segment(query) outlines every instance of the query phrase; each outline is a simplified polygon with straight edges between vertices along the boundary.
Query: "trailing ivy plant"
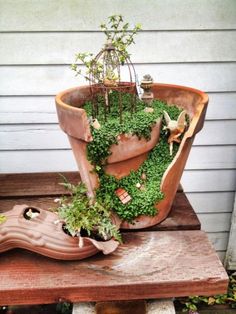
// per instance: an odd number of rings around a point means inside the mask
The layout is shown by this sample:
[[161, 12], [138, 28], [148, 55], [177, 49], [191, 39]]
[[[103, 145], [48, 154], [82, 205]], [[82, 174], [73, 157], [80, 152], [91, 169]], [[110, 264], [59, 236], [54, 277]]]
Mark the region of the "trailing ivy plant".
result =
[[229, 305], [230, 308], [236, 309], [236, 273], [234, 273], [229, 276], [229, 284], [227, 293], [211, 296], [192, 296], [185, 298], [180, 298], [175, 302], [179, 302], [182, 306], [182, 310], [183, 312], [187, 312], [190, 314], [194, 314], [192, 313], [198, 314], [199, 309], [204, 306], [207, 305], [209, 306], [222, 304]]
[[74, 185], [66, 181], [62, 185], [70, 192], [70, 196], [65, 196], [60, 199], [60, 203], [58, 208], [56, 209], [60, 218], [65, 224], [65, 228], [71, 236], [81, 236], [85, 231], [85, 235], [90, 236], [95, 236], [104, 240], [107, 240], [113, 237], [115, 239], [121, 242], [121, 236], [119, 231], [117, 227], [113, 224], [111, 216], [111, 211], [108, 202], [104, 199], [100, 201], [88, 198], [86, 194], [86, 189], [84, 184]]

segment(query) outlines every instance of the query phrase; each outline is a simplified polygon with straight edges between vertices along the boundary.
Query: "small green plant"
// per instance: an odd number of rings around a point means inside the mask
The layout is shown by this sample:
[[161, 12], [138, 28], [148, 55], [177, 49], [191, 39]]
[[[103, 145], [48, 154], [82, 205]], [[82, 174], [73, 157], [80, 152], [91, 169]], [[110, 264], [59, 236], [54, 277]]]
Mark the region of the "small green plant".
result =
[[0, 224], [4, 223], [7, 219], [6, 216], [5, 216], [1, 214], [0, 215]]
[[179, 299], [179, 300], [182, 305], [182, 310], [183, 312], [187, 312], [190, 314], [196, 313], [197, 314], [199, 309], [200, 308], [204, 305], [208, 305], [210, 306], [220, 304], [225, 304], [230, 306], [231, 308], [236, 309], [236, 273], [229, 275], [229, 284], [227, 293], [218, 295], [210, 296], [191, 296], [187, 298], [183, 298]]
[[[108, 114], [107, 123], [104, 119], [103, 110], [104, 97], [99, 97], [100, 109], [97, 119], [101, 122], [101, 127], [98, 129], [91, 127], [92, 131], [93, 141], [87, 145], [87, 157], [94, 166], [99, 177], [100, 185], [96, 192], [97, 199], [101, 202], [105, 198], [109, 196], [111, 208], [122, 218], [130, 222], [135, 218], [142, 214], [152, 216], [156, 215], [158, 211], [155, 204], [163, 198], [163, 194], [160, 190], [161, 179], [166, 169], [173, 159], [177, 151], [178, 145], [175, 143], [173, 156], [170, 156], [167, 140], [167, 136], [164, 130], [161, 131], [159, 143], [149, 154], [146, 161], [140, 167], [137, 171], [132, 171], [128, 176], [118, 179], [111, 175], [107, 175], [104, 170], [107, 158], [110, 154], [110, 149], [111, 145], [116, 144], [120, 134], [136, 135], [140, 138], [150, 139], [152, 128], [155, 124], [157, 120], [163, 116], [163, 110], [167, 111], [172, 119], [176, 119], [182, 110], [174, 106], [169, 106], [165, 103], [156, 99], [152, 103], [153, 112], [149, 113], [145, 111], [146, 105], [143, 101], [137, 100], [136, 107], [136, 112], [130, 117], [129, 105], [132, 95], [123, 93], [122, 97], [123, 109], [123, 124], [119, 123], [119, 105], [118, 107], [119, 96], [117, 91], [112, 91], [109, 96], [112, 104], [111, 110]], [[115, 193], [118, 188], [122, 188], [126, 190], [132, 199], [128, 204], [122, 204]], [[92, 116], [92, 102], [87, 102], [83, 107], [86, 111], [88, 116]], [[141, 184], [143, 188], [137, 188], [137, 184]], [[141, 178], [145, 174], [145, 181]]]
[[60, 203], [57, 209], [58, 214], [60, 218], [64, 221], [65, 225], [65, 229], [73, 236], [78, 236], [83, 235], [83, 231], [88, 236], [93, 236], [95, 235], [103, 240], [107, 240], [113, 237], [115, 239], [121, 242], [121, 236], [119, 231], [117, 227], [112, 223], [111, 213], [108, 201], [104, 200], [102, 203], [97, 201], [96, 199], [91, 199], [87, 197], [86, 192], [86, 188], [82, 183], [78, 185], [74, 185], [66, 181], [62, 185], [70, 192], [70, 196], [65, 196], [60, 199]]
[[62, 303], [58, 303], [56, 306], [56, 313], [59, 314], [70, 314], [72, 313], [73, 305], [72, 303], [66, 302], [60, 302]]
[[[71, 69], [76, 72], [76, 75], [81, 75], [87, 80], [93, 83], [97, 82], [100, 83], [104, 82], [104, 80], [115, 81], [119, 80], [119, 71], [117, 71], [117, 63], [124, 65], [126, 59], [129, 59], [129, 54], [127, 49], [130, 45], [134, 43], [134, 36], [142, 29], [140, 24], [135, 25], [133, 29], [130, 29], [129, 23], [124, 23], [122, 15], [113, 15], [108, 18], [108, 23], [103, 23], [99, 26], [106, 36], [106, 46], [116, 48], [116, 54], [110, 54], [110, 48], [108, 48], [106, 53], [104, 55], [104, 59], [97, 59], [93, 54], [89, 52], [81, 53], [77, 53], [76, 56], [75, 63], [71, 65]], [[84, 72], [82, 67], [77, 63], [82, 63], [83, 67], [84, 65], [86, 69]]]

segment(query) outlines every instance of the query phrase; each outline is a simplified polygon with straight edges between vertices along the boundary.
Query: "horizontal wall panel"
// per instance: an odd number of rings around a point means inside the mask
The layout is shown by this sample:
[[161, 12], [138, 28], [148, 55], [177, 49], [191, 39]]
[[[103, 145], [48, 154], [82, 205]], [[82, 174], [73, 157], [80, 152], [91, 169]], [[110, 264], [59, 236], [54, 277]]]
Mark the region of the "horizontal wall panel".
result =
[[[135, 42], [136, 44], [129, 47], [132, 62], [136, 63], [189, 62], [197, 62], [236, 61], [236, 47], [235, 43], [236, 31], [197, 31], [191, 32], [187, 31], [183, 32], [160, 32], [143, 32], [137, 35]], [[87, 32], [78, 32], [74, 33], [5, 33], [1, 34], [0, 58], [0, 64], [18, 65], [25, 64], [70, 64], [74, 62], [75, 53], [80, 52], [91, 52], [96, 55], [100, 50], [104, 42], [105, 38], [103, 33]], [[204, 48], [199, 44], [200, 42], [204, 43]]]
[[202, 213], [223, 212], [232, 212], [232, 210], [234, 202], [234, 198], [235, 192], [233, 191], [231, 192], [215, 192], [207, 193], [209, 192], [203, 193], [186, 193], [187, 197], [189, 200], [194, 209], [197, 213]]
[[213, 233], [208, 233], [208, 237], [211, 242], [216, 250], [218, 250], [222, 251], [227, 249], [227, 245], [229, 234], [228, 232], [215, 232]]
[[209, 93], [209, 101], [206, 118], [210, 120], [215, 119], [235, 119], [236, 117], [236, 92], [231, 92], [233, 93]]
[[[58, 121], [56, 115], [56, 110], [54, 96], [2, 96], [0, 99], [0, 124], [14, 124], [47, 123], [54, 123]], [[206, 118], [208, 120], [220, 120], [227, 119], [225, 120], [236, 119], [236, 93], [209, 93], [209, 99], [210, 97]]]
[[31, 125], [11, 125], [13, 126], [6, 125], [0, 126], [0, 144], [1, 150], [17, 150], [40, 149], [69, 149], [69, 142], [65, 133], [60, 129], [58, 125], [41, 125], [33, 124]]
[[210, 214], [198, 214], [198, 217], [201, 223], [201, 229], [207, 232], [228, 232], [230, 228], [231, 217], [231, 213], [214, 213]]
[[73, 154], [71, 150], [50, 150], [46, 151], [40, 150], [38, 151], [0, 151], [0, 173], [21, 173], [44, 172], [59, 172], [76, 171], [78, 170], [74, 158]]
[[194, 142], [195, 145], [223, 145], [230, 144], [235, 145], [236, 143], [236, 120], [229, 120], [215, 121], [211, 120], [213, 121], [205, 121], [203, 128], [196, 136]]
[[[140, 80], [147, 72], [153, 77], [155, 81], [172, 84], [188, 86], [211, 92], [218, 92], [235, 91], [236, 87], [236, 75], [233, 76], [232, 73], [236, 73], [236, 63], [189, 63], [185, 64], [179, 63], [181, 64], [139, 64], [135, 67]], [[69, 66], [0, 66], [0, 82], [1, 80], [0, 91], [0, 95], [55, 95], [60, 91], [77, 85], [84, 84], [82, 78], [75, 77]], [[127, 74], [126, 78], [128, 79], [128, 72]]]
[[[25, 165], [27, 165], [27, 172], [32, 172], [39, 171], [37, 172], [58, 171], [72, 171], [77, 169], [75, 165], [72, 152], [70, 149], [52, 150], [25, 150], [21, 151], [17, 150], [5, 151], [0, 151], [0, 159], [1, 171], [6, 173], [11, 172], [25, 172]], [[236, 163], [232, 160], [235, 159], [235, 155], [229, 159], [229, 157], [232, 153], [229, 148], [223, 156], [216, 153], [214, 158], [210, 159], [210, 163], [206, 161], [209, 155], [213, 155], [216, 150], [215, 147], [200, 147], [204, 153], [199, 153], [204, 156], [204, 159], [200, 159], [197, 163], [192, 163], [190, 157], [190, 162], [186, 165], [186, 169], [221, 169], [224, 165], [224, 169], [231, 168]], [[199, 156], [197, 152], [199, 147], [192, 147], [192, 154]], [[222, 207], [221, 211], [225, 211]], [[45, 164], [44, 160], [47, 161]], [[222, 159], [225, 163], [223, 164]], [[204, 154], [207, 156], [205, 158]]]
[[188, 169], [220, 169], [225, 168], [223, 169], [236, 168], [236, 145], [234, 146], [196, 146], [192, 147], [188, 161], [186, 167]]
[[226, 255], [226, 251], [216, 251], [217, 254], [222, 263], [224, 264], [225, 256]]
[[[36, 149], [65, 149], [69, 148], [67, 137], [61, 130], [57, 124], [25, 124], [20, 125], [0, 125], [0, 150]], [[202, 145], [232, 145], [236, 143], [235, 121], [228, 120], [230, 121], [206, 121], [203, 130], [197, 136], [195, 140], [195, 144]]]
[[56, 113], [55, 98], [54, 96], [23, 96], [17, 97], [19, 96], [7, 97], [0, 97], [0, 124], [26, 124], [39, 123], [37, 124], [44, 123], [57, 123], [58, 121]]
[[[236, 172], [234, 169], [230, 170], [223, 169], [221, 170], [185, 170], [182, 177], [181, 182], [185, 192], [219, 192], [224, 191], [231, 192], [236, 190]], [[224, 229], [220, 231], [225, 231]]]
[[0, 31], [37, 31], [41, 30], [46, 31], [50, 30], [57, 31], [71, 30], [75, 31], [80, 30], [97, 30], [100, 23], [115, 12], [123, 15], [128, 22], [133, 23], [142, 23], [143, 29], [151, 29], [155, 30], [166, 29], [229, 29], [236, 28], [236, 5], [234, 0], [197, 0], [168, 0], [162, 1], [150, 0], [147, 2], [139, 0], [131, 0], [127, 1], [123, 0], [103, 0], [99, 2], [96, 0], [60, 0], [59, 4], [57, 0], [43, 0], [39, 1], [21, 0], [16, 1], [14, 0], [0, 0], [0, 7], [1, 16], [0, 23]]
[[[0, 154], [1, 168], [1, 172], [7, 173], [22, 172], [33, 172], [56, 171], [72, 171], [76, 169], [72, 153], [63, 152], [65, 153], [57, 152], [59, 153], [45, 151], [44, 153], [31, 151], [17, 151], [7, 152], [1, 151]], [[231, 192], [235, 190], [235, 170], [185, 170], [181, 182], [184, 188], [185, 192], [210, 192], [227, 191]], [[43, 161], [46, 160], [46, 163]]]

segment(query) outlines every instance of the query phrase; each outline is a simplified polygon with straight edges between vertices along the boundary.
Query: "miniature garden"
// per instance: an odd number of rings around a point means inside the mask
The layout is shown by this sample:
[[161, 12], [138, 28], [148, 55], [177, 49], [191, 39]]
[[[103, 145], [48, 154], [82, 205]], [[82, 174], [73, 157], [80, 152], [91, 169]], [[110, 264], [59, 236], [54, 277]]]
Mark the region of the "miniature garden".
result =
[[[166, 170], [176, 155], [183, 133], [187, 130], [186, 113], [183, 109], [173, 105], [169, 105], [164, 101], [154, 99], [151, 90], [153, 80], [150, 75], [145, 75], [140, 84], [144, 91], [140, 99], [137, 88], [138, 84], [137, 77], [127, 49], [134, 41], [134, 37], [140, 29], [140, 25], [136, 25], [130, 32], [130, 25], [124, 22], [121, 15], [115, 15], [110, 17], [107, 24], [101, 24], [101, 28], [104, 32], [106, 38], [104, 48], [95, 56], [90, 52], [76, 54], [75, 63], [71, 67], [76, 74], [84, 77], [89, 84], [90, 98], [79, 105], [86, 112], [92, 139], [86, 146], [86, 157], [92, 166], [90, 170], [96, 176], [98, 183], [92, 192], [92, 198], [88, 201], [83, 198], [85, 206], [89, 203], [99, 204], [111, 209], [119, 218], [132, 224], [133, 220], [141, 215], [150, 216], [158, 216], [158, 203], [165, 197], [161, 187], [162, 178]], [[109, 158], [115, 159], [120, 152], [116, 150], [122, 140], [126, 140], [129, 147], [129, 139], [135, 138], [139, 145], [145, 146], [156, 132], [154, 143], [148, 151], [143, 151], [146, 155], [133, 165], [127, 167], [119, 158], [113, 164], [121, 164], [112, 169], [112, 165], [109, 165]], [[59, 208], [59, 216], [68, 222], [72, 219], [70, 210], [64, 210], [65, 206]], [[123, 157], [130, 160], [138, 154]], [[124, 81], [125, 73], [130, 81]]]

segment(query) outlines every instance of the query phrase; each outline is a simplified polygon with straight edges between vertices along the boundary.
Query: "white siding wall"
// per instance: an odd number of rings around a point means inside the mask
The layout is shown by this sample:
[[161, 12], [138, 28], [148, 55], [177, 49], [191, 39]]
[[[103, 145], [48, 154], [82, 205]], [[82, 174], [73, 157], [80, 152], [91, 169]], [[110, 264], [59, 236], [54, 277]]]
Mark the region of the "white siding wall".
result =
[[74, 61], [74, 54], [79, 51], [99, 51], [104, 36], [99, 32], [99, 25], [108, 15], [121, 14], [132, 23], [142, 22], [143, 31], [137, 37], [136, 46], [131, 49], [139, 78], [149, 72], [156, 81], [191, 86], [205, 91], [211, 96], [204, 129], [196, 138], [182, 181], [184, 188], [202, 223], [202, 228], [207, 231], [220, 255], [223, 256], [226, 250], [235, 190], [236, 145], [236, 0], [230, 0], [151, 0], [147, 1], [135, 0], [39, 0], [0, 0], [0, 169], [1, 173], [57, 171], [76, 170], [76, 166], [65, 135], [58, 128], [53, 97], [57, 92], [80, 83], [69, 69], [69, 64]]

